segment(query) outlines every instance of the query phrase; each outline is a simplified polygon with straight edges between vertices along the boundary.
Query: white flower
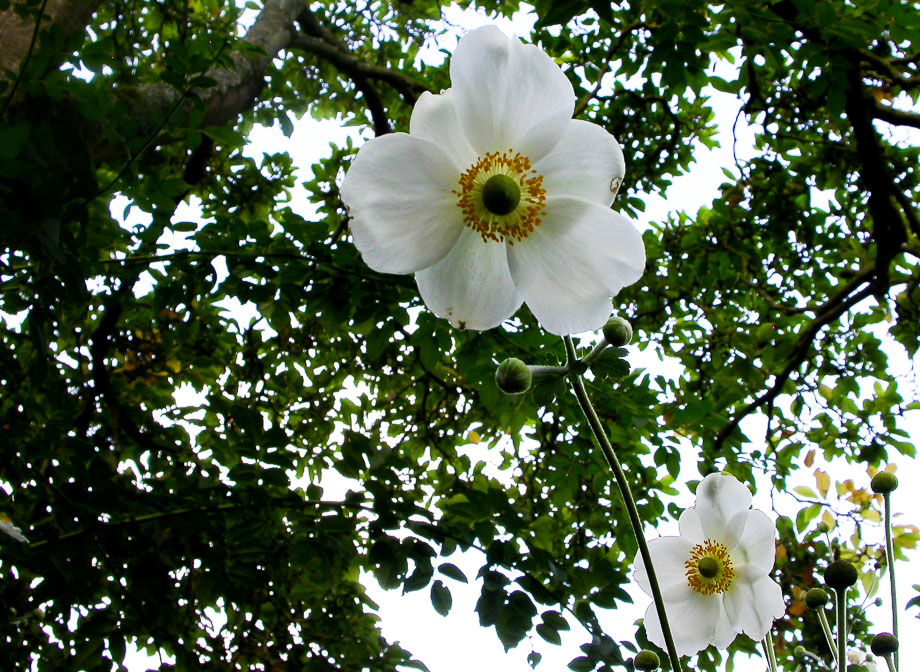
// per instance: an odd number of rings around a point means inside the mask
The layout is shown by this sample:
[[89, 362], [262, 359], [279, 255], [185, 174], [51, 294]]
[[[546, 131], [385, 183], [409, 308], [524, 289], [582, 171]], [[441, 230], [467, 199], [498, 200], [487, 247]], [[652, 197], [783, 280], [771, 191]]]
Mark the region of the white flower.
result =
[[572, 119], [576, 97], [570, 82], [552, 60], [536, 47], [505, 36], [490, 25], [468, 33], [460, 41], [450, 62], [451, 88], [438, 95], [425, 92], [413, 108], [409, 133], [391, 133], [367, 142], [354, 159], [340, 191], [348, 210], [355, 244], [370, 267], [384, 273], [415, 273], [421, 297], [432, 311], [460, 328], [487, 330], [512, 316], [524, 301], [546, 330], [559, 335], [601, 328], [611, 313], [610, 297], [640, 278], [646, 260], [642, 238], [629, 220], [609, 208], [626, 171], [623, 154], [616, 140], [599, 125]]
[[853, 648], [849, 648], [847, 651], [847, 658], [849, 665], [859, 665], [865, 667], [870, 672], [878, 672], [878, 667], [872, 658], [865, 652], [859, 649]]
[[[752, 496], [748, 488], [730, 475], [717, 473], [708, 476], [698, 485], [696, 505], [684, 511], [679, 520], [680, 536], [654, 539], [649, 542], [649, 550], [661, 590], [678, 655], [692, 655], [712, 643], [724, 650], [741, 631], [756, 641], [763, 639], [775, 620], [784, 614], [785, 607], [780, 586], [769, 577], [775, 558], [775, 524], [763, 512], [750, 509]], [[649, 640], [663, 648], [665, 644], [657, 612], [653, 603], [645, 614], [645, 627]], [[647, 573], [640, 559], [633, 577], [647, 594], [652, 594]]]
[[4, 514], [0, 514], [0, 532], [2, 532], [16, 540], [22, 543], [29, 543], [28, 539], [22, 534], [20, 529], [14, 525], [9, 517]]

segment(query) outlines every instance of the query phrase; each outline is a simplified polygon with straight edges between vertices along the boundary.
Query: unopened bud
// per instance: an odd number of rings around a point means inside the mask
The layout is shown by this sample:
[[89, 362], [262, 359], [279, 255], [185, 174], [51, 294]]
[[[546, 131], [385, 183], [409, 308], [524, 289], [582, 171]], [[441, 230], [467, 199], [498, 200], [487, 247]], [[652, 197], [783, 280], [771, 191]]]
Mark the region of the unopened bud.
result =
[[837, 590], [844, 590], [855, 584], [858, 578], [858, 572], [855, 566], [847, 561], [840, 560], [830, 563], [824, 573], [824, 578], [825, 582], [828, 586]]
[[527, 391], [531, 386], [533, 377], [531, 372], [527, 365], [521, 360], [514, 358], [505, 359], [498, 367], [495, 376], [497, 386], [504, 393], [508, 395], [518, 395]]
[[656, 670], [660, 667], [660, 661], [658, 656], [655, 652], [648, 650], [641, 650], [635, 657], [633, 662], [635, 669], [645, 672]]
[[870, 646], [872, 653], [878, 656], [886, 656], [894, 653], [898, 651], [899, 645], [898, 638], [889, 633], [881, 633], [874, 636]]
[[808, 591], [805, 598], [805, 604], [809, 609], [816, 610], [823, 608], [828, 601], [829, 597], [826, 591], [820, 588], [813, 588]]
[[873, 492], [880, 494], [886, 494], [895, 490], [898, 486], [898, 478], [893, 474], [887, 471], [883, 471], [877, 473], [871, 480], [871, 485]]
[[633, 331], [630, 323], [621, 317], [615, 316], [610, 318], [603, 329], [603, 333], [606, 340], [611, 346], [620, 347], [627, 345], [632, 339], [633, 335]]
[[803, 657], [806, 655], [807, 651], [804, 646], [799, 645], [794, 648], [793, 653], [795, 657]]

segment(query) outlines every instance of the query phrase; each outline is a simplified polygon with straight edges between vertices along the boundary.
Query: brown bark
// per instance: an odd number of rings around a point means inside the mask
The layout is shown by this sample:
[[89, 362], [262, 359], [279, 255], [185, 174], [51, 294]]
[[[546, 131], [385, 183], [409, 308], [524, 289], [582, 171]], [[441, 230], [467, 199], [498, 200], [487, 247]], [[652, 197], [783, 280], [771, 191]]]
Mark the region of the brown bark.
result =
[[[10, 8], [0, 12], [0, 80], [7, 78], [6, 71], [12, 71], [15, 79], [22, 61], [28, 53], [35, 27], [35, 20], [31, 18], [23, 20]], [[83, 31], [101, 0], [48, 0], [42, 15], [39, 38], [36, 47], [41, 44], [41, 32], [53, 24], [63, 31], [64, 36], [69, 37]]]
[[[243, 39], [244, 42], [259, 48], [259, 52], [234, 52], [231, 56], [233, 67], [212, 69], [206, 73], [218, 83], [198, 92], [205, 107], [204, 125], [219, 126], [234, 120], [238, 115], [251, 108], [265, 84], [265, 74], [275, 57], [290, 44], [296, 34], [295, 21], [306, 8], [306, 0], [267, 0], [258, 18]], [[152, 137], [182, 94], [168, 84], [151, 84], [138, 87], [121, 87], [113, 90], [113, 95], [121, 98], [131, 115], [141, 122], [140, 135]], [[108, 144], [89, 147], [93, 162], [116, 159], [124, 156], [123, 147]], [[169, 141], [167, 136], [154, 139], [154, 146]], [[96, 137], [104, 137], [100, 132]]]

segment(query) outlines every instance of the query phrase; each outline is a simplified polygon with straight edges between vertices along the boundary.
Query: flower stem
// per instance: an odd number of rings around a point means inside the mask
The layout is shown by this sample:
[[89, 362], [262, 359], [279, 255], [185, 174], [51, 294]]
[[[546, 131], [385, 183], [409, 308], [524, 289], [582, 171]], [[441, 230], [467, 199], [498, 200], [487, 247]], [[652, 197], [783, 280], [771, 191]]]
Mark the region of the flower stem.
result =
[[[640, 554], [644, 563], [671, 664], [671, 669], [675, 672], [683, 671], [673, 640], [663, 600], [646, 541], [642, 529], [642, 524], [624, 472], [615, 454], [612, 446], [587, 394], [581, 376], [572, 372], [570, 379], [574, 393], [598, 444], [601, 449], [612, 472], [624, 502], [631, 525], [638, 544]], [[569, 367], [576, 362], [577, 357], [571, 336], [565, 336], [564, 339]]]
[[838, 672], [846, 672], [847, 663], [846, 654], [847, 625], [846, 622], [846, 604], [847, 588], [838, 588], [836, 592], [837, 634], [837, 666]]
[[891, 653], [884, 656], [885, 661], [886, 661], [889, 672], [896, 672], [897, 670], [896, 665], [893, 661], [893, 657]]
[[769, 665], [770, 672], [777, 672], [777, 666], [771, 632], [768, 630], [762, 643]]
[[[886, 542], [886, 557], [888, 569], [891, 593], [892, 627], [892, 634], [898, 638], [898, 612], [896, 592], [895, 571], [895, 561], [892, 536], [891, 519], [890, 492], [883, 493], [884, 505]], [[893, 665], [896, 670], [898, 667], [898, 654], [896, 651], [893, 656]]]
[[826, 615], [824, 608], [823, 607], [817, 610], [819, 620], [835, 665], [837, 662], [837, 651], [835, 643]]

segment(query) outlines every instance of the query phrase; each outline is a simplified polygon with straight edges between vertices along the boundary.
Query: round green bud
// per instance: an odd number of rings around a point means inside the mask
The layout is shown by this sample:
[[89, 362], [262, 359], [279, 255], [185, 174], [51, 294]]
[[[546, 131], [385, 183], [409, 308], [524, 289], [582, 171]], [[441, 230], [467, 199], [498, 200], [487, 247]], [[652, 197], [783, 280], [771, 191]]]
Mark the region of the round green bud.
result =
[[528, 366], [521, 360], [514, 358], [505, 359], [498, 367], [495, 376], [496, 383], [499, 389], [504, 393], [508, 395], [516, 395], [524, 393], [531, 387], [533, 376]]
[[870, 646], [872, 653], [878, 656], [886, 656], [894, 653], [898, 651], [899, 645], [898, 638], [889, 633], [881, 633], [874, 636]]
[[840, 560], [830, 563], [824, 573], [824, 578], [825, 582], [828, 586], [837, 590], [844, 590], [855, 584], [858, 578], [858, 572], [855, 566], [847, 561]]
[[641, 650], [635, 657], [633, 662], [635, 669], [643, 671], [643, 672], [657, 670], [660, 666], [660, 661], [658, 655], [652, 651], [648, 650]]
[[603, 329], [603, 333], [605, 338], [609, 344], [615, 347], [621, 347], [627, 345], [632, 339], [633, 335], [633, 331], [630, 323], [621, 317], [615, 316], [609, 319]]
[[889, 472], [883, 471], [877, 473], [871, 480], [871, 485], [873, 492], [880, 494], [886, 494], [895, 490], [898, 486], [898, 480], [896, 476]]
[[827, 603], [829, 598], [827, 592], [820, 588], [813, 588], [808, 591], [805, 598], [805, 603], [808, 608], [814, 610], [822, 609]]
[[515, 180], [502, 173], [489, 178], [483, 186], [481, 194], [483, 204], [488, 211], [496, 215], [506, 215], [514, 211], [520, 201], [520, 186]]
[[795, 657], [803, 657], [806, 655], [807, 651], [804, 646], [799, 645], [794, 648], [793, 653]]

